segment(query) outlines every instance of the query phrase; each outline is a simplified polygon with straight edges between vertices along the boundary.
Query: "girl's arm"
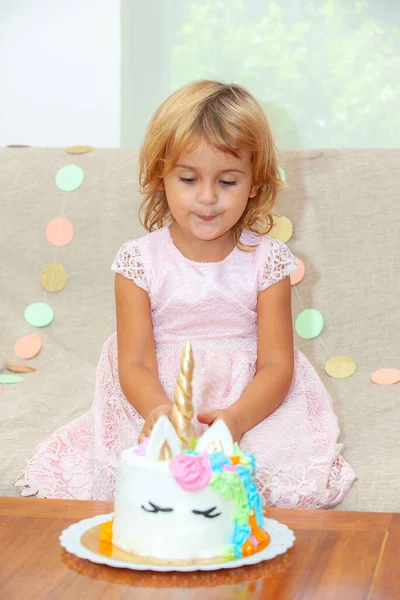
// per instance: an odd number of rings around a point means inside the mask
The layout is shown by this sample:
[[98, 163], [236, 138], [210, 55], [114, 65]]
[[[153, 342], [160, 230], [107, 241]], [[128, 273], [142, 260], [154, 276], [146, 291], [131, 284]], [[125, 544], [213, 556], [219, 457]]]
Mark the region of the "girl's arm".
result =
[[115, 287], [118, 357], [118, 371], [121, 388], [126, 398], [145, 420], [149, 417], [150, 413], [162, 405], [171, 404], [162, 387], [158, 377], [158, 371], [152, 324], [150, 301], [147, 293], [136, 285], [133, 281], [117, 273], [115, 279]]
[[200, 422], [210, 424], [217, 418], [223, 419], [231, 430], [234, 439], [238, 441], [243, 434], [266, 418], [280, 406], [289, 391], [293, 376], [294, 364], [293, 331], [291, 312], [291, 290], [290, 279], [287, 277], [259, 293], [257, 310], [258, 314], [258, 350], [256, 375], [248, 385], [239, 399], [229, 407], [221, 411], [213, 411], [197, 416]]

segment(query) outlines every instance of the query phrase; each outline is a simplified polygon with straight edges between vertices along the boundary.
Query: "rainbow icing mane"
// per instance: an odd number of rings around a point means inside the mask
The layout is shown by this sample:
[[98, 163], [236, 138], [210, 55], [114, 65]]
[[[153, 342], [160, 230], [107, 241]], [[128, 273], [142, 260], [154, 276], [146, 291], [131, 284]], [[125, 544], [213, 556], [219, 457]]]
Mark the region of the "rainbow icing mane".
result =
[[[247, 556], [264, 548], [269, 544], [269, 536], [263, 529], [263, 514], [261, 500], [255, 483], [253, 479], [256, 469], [255, 458], [253, 454], [240, 451], [239, 446], [236, 442], [233, 446], [233, 456], [228, 456], [221, 452], [199, 452], [195, 450], [185, 450], [182, 454], [177, 454], [170, 460], [169, 469], [178, 485], [185, 490], [191, 492], [198, 491], [208, 486], [216, 492], [225, 500], [231, 500], [234, 505], [233, 519], [234, 525], [231, 545], [226, 551], [225, 558]], [[148, 445], [148, 439], [135, 449], [135, 454], [144, 456]], [[222, 429], [223, 425], [218, 424], [218, 429]]]
[[[164, 535], [169, 529], [173, 530], [174, 519], [186, 519], [187, 529], [213, 533], [224, 527], [231, 544], [225, 542], [223, 555], [228, 560], [250, 555], [265, 548], [269, 542], [269, 536], [263, 529], [263, 514], [260, 496], [253, 478], [256, 471], [254, 454], [243, 452], [233, 440], [229, 429], [222, 420], [217, 420], [200, 438], [195, 439], [191, 421], [193, 414], [191, 383], [194, 363], [191, 345], [187, 343], [184, 350], [174, 400], [171, 421], [166, 417], [161, 417], [155, 425], [149, 438], [132, 450], [123, 451], [126, 466], [120, 465], [120, 487], [125, 492], [116, 496], [115, 519], [120, 518], [120, 523], [115, 523], [120, 535], [124, 536], [123, 518], [137, 510], [135, 521], [137, 527], [136, 536], [141, 536], [140, 528], [144, 518], [149, 522], [162, 524]], [[102, 527], [101, 541], [110, 543], [111, 523]], [[184, 537], [187, 532], [182, 532], [180, 552], [184, 552], [189, 543]], [[131, 481], [137, 468], [146, 475], [139, 477], [140, 484]], [[163, 515], [163, 522], [159, 517], [149, 516], [152, 512]], [[136, 491], [134, 502], [129, 489]]]

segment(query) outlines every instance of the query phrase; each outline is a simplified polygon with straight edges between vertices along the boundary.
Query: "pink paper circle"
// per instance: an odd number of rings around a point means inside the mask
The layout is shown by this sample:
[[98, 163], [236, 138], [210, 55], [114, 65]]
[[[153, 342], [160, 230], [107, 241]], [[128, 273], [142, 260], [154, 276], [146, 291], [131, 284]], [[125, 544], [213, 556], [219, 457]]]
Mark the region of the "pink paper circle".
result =
[[305, 267], [304, 263], [300, 258], [296, 257], [296, 259], [299, 263], [299, 265], [297, 268], [290, 276], [291, 286], [295, 285], [299, 283], [303, 280], [305, 273]]
[[63, 217], [57, 217], [48, 223], [46, 230], [46, 237], [49, 242], [53, 245], [57, 247], [61, 247], [66, 245], [70, 243], [74, 235], [74, 228], [71, 222], [67, 218]]
[[400, 370], [392, 368], [383, 368], [372, 373], [371, 377], [371, 381], [376, 384], [381, 385], [389, 385], [394, 384], [400, 382]]
[[42, 347], [42, 340], [38, 334], [32, 334], [21, 337], [14, 346], [14, 353], [18, 358], [23, 359], [28, 359], [32, 358], [37, 355], [40, 351]]

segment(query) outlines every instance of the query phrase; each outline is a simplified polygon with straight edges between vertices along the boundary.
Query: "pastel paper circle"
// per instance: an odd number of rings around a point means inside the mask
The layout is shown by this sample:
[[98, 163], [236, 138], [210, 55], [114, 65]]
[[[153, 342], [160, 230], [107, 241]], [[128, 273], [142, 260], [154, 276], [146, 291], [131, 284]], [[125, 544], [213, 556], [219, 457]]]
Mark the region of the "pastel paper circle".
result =
[[81, 154], [86, 153], [94, 149], [90, 146], [86, 145], [77, 145], [75, 146], [71, 146], [66, 149], [66, 152], [70, 154]]
[[303, 261], [300, 258], [296, 257], [296, 259], [299, 263], [299, 265], [297, 268], [290, 276], [291, 286], [296, 285], [302, 281], [305, 275], [305, 265]]
[[62, 265], [58, 264], [54, 264], [50, 263], [44, 267], [41, 271], [40, 276], [40, 280], [42, 285], [47, 291], [52, 292], [57, 292], [63, 289], [66, 285], [68, 276], [66, 270]]
[[56, 217], [48, 223], [45, 234], [47, 239], [53, 246], [60, 247], [65, 246], [70, 243], [73, 238], [74, 234], [74, 227], [69, 219], [62, 217]]
[[84, 175], [83, 171], [79, 166], [75, 165], [67, 165], [58, 170], [56, 176], [55, 181], [60, 190], [66, 192], [70, 192], [75, 190], [80, 187], [84, 179]]
[[279, 173], [279, 175], [282, 181], [285, 182], [286, 182], [286, 174], [283, 168], [279, 167], [278, 169]]
[[22, 376], [18, 375], [10, 374], [0, 374], [0, 384], [13, 384], [22, 382], [24, 380]]
[[52, 308], [46, 303], [43, 302], [31, 303], [25, 310], [24, 315], [25, 320], [31, 325], [37, 327], [44, 327], [48, 325], [53, 321], [54, 317], [54, 312]]
[[274, 223], [273, 227], [270, 232], [269, 235], [275, 239], [280, 240], [285, 243], [289, 241], [293, 234], [293, 225], [291, 221], [285, 216], [273, 215], [273, 219]]
[[296, 320], [295, 327], [297, 334], [301, 337], [305, 339], [312, 339], [318, 336], [321, 332], [323, 328], [324, 323], [322, 314], [318, 310], [314, 309], [306, 309], [299, 314]]
[[383, 368], [372, 373], [371, 377], [371, 381], [376, 384], [381, 385], [388, 385], [395, 384], [400, 382], [400, 370], [392, 368]]
[[340, 379], [349, 377], [349, 376], [353, 375], [356, 369], [356, 364], [354, 360], [347, 356], [336, 356], [331, 358], [326, 362], [325, 366], [325, 370], [329, 376]]
[[36, 371], [37, 370], [33, 367], [25, 365], [14, 365], [8, 364], [7, 366], [7, 370], [12, 372], [15, 373], [31, 373]]
[[19, 358], [24, 360], [32, 358], [38, 354], [42, 348], [42, 340], [38, 334], [31, 334], [22, 337], [18, 340], [14, 346], [14, 354]]

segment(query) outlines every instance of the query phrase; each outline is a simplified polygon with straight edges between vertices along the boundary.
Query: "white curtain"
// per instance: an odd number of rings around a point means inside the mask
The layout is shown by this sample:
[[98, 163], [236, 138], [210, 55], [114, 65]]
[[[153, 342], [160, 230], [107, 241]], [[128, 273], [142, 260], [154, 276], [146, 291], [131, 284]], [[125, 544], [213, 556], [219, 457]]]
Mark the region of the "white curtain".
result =
[[121, 142], [123, 146], [138, 147], [151, 114], [167, 95], [186, 82], [200, 78], [215, 78], [244, 85], [261, 101], [271, 122], [279, 148], [318, 148], [396, 147], [400, 146], [400, 0], [146, 0], [121, 0], [122, 27], [121, 32]]

